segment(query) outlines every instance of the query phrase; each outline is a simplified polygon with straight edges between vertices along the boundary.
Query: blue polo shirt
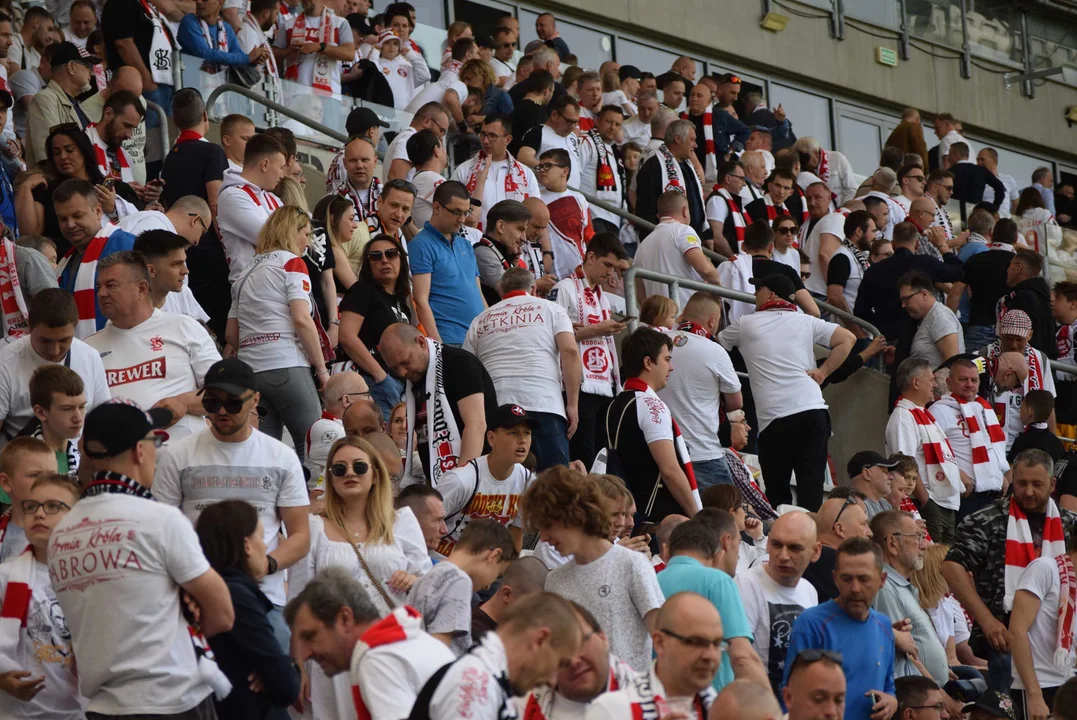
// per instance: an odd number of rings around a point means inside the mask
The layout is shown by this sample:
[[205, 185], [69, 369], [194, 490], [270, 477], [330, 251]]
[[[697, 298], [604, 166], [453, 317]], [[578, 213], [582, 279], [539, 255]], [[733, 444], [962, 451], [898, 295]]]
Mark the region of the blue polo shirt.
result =
[[408, 256], [412, 275], [430, 274], [430, 291], [429, 302], [442, 342], [458, 345], [463, 343], [472, 320], [484, 310], [483, 298], [476, 282], [479, 275], [473, 248], [468, 239], [460, 235], [454, 235], [450, 241], [428, 221], [423, 228], [407, 245]]
[[782, 686], [788, 683], [790, 670], [800, 650], [807, 648], [839, 651], [843, 658], [843, 668], [847, 684], [844, 720], [869, 720], [873, 701], [865, 694], [874, 689], [895, 696], [894, 667], [894, 636], [890, 620], [872, 608], [866, 621], [858, 621], [845, 612], [835, 601], [831, 600], [803, 612], [794, 623], [790, 638]]
[[[738, 587], [732, 578], [721, 570], [706, 567], [696, 559], [688, 556], [675, 556], [657, 576], [661, 590], [667, 599], [679, 592], [690, 592], [698, 594], [710, 600], [720, 614], [725, 640], [743, 637], [754, 643], [754, 637], [745, 613]], [[717, 692], [735, 679], [728, 653], [723, 653], [720, 666], [712, 684]]]

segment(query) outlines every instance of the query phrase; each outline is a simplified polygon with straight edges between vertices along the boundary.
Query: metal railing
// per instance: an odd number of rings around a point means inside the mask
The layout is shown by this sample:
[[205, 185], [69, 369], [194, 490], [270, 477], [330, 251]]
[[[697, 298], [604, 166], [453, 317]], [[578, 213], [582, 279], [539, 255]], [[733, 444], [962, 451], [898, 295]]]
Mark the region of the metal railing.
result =
[[146, 105], [147, 111], [152, 111], [157, 115], [159, 120], [158, 131], [161, 136], [162, 146], [162, 160], [167, 156], [171, 145], [169, 133], [168, 116], [164, 109], [158, 103], [146, 100]]
[[286, 106], [271, 100], [252, 90], [236, 84], [226, 83], [215, 88], [205, 100], [206, 113], [209, 114], [214, 104], [220, 96], [227, 92], [233, 92], [245, 97], [301, 124], [325, 135], [343, 144], [347, 142], [348, 136], [321, 123], [317, 122]]

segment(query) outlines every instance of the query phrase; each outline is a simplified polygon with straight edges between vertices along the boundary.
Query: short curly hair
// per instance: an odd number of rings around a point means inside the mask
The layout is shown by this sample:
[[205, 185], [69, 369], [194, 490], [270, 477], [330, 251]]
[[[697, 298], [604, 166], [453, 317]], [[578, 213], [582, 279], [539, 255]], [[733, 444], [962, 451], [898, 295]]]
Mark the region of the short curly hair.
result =
[[604, 538], [609, 538], [613, 514], [616, 510], [614, 502], [603, 493], [596, 476], [585, 475], [566, 466], [556, 466], [541, 473], [521, 498], [521, 512], [529, 529], [541, 530], [556, 524], [578, 529], [587, 535]]

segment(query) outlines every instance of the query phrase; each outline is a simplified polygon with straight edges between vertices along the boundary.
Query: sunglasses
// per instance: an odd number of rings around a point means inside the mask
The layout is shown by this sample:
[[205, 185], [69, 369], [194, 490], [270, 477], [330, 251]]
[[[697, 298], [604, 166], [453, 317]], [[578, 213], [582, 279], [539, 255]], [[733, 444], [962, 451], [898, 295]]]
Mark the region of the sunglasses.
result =
[[836, 517], [833, 524], [835, 525], [839, 522], [842, 515], [846, 509], [852, 505], [857, 504], [857, 498], [854, 496], [846, 497], [845, 501]]
[[[343, 461], [334, 463], [330, 468], [330, 472], [333, 477], [341, 478], [346, 477], [349, 473], [349, 465]], [[366, 461], [360, 460], [356, 460], [352, 462], [350, 469], [352, 474], [356, 476], [363, 476], [370, 470], [370, 466]]]
[[389, 260], [393, 260], [400, 257], [400, 251], [394, 248], [381, 251], [370, 251], [368, 254], [368, 259], [373, 262], [381, 261], [384, 258]]
[[812, 274], [811, 272], [801, 272], [800, 275], [802, 280], [806, 280], [810, 278]]
[[230, 415], [238, 414], [242, 409], [246, 402], [252, 398], [253, 394], [241, 398], [231, 397], [225, 400], [212, 396], [207, 395], [202, 398], [202, 407], [210, 414], [217, 414], [222, 408]]
[[71, 510], [70, 506], [61, 501], [51, 500], [43, 502], [44, 503], [31, 500], [24, 500], [21, 504], [23, 512], [28, 515], [32, 515], [36, 513], [39, 508], [43, 508], [46, 515], [55, 515], [64, 510]]
[[840, 665], [843, 663], [843, 657], [841, 653], [836, 651], [810, 648], [806, 648], [799, 651], [793, 663], [801, 663], [805, 665], [809, 665], [819, 661], [824, 660]]
[[780, 234], [795, 234], [796, 230], [795, 226], [787, 226], [778, 228], [776, 232]]

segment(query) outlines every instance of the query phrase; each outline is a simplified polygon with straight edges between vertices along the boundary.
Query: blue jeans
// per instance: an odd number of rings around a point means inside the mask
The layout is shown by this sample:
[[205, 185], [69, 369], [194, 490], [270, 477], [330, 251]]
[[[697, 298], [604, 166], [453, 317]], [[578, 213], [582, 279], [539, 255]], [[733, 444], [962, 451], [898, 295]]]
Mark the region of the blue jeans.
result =
[[371, 398], [383, 412], [386, 425], [389, 424], [392, 408], [401, 401], [404, 391], [404, 387], [400, 380], [387, 373], [385, 379], [380, 383], [375, 383], [370, 375], [355, 368], [367, 383], [371, 394]]
[[267, 612], [267, 618], [272, 628], [275, 637], [282, 649], [284, 654], [291, 655], [290, 645], [291, 633], [283, 615], [283, 607], [275, 606]]
[[541, 471], [557, 465], [567, 465], [569, 461], [569, 441], [566, 434], [567, 430], [567, 419], [553, 413], [539, 412], [528, 412], [538, 423], [538, 427], [532, 431], [532, 443], [531, 448], [537, 462], [537, 470]]
[[967, 352], [972, 353], [981, 349], [994, 342], [997, 337], [994, 326], [967, 325], [965, 329], [964, 334], [965, 343]]
[[[146, 101], [153, 102], [162, 107], [168, 117], [172, 115], [172, 100], [174, 93], [174, 86], [159, 84], [156, 90], [151, 91], [143, 90], [143, 96]], [[146, 124], [147, 128], [155, 128], [159, 126], [159, 117], [156, 112], [148, 111], [146, 115]]]
[[1011, 656], [1009, 652], [1003, 653], [996, 652], [989, 646], [985, 658], [988, 662], [988, 668], [985, 675], [988, 689], [1008, 694], [1012, 683], [1012, 673]]
[[693, 461], [692, 465], [699, 490], [702, 490], [713, 485], [733, 485], [734, 481], [725, 458], [720, 457], [715, 459], [700, 461]]

